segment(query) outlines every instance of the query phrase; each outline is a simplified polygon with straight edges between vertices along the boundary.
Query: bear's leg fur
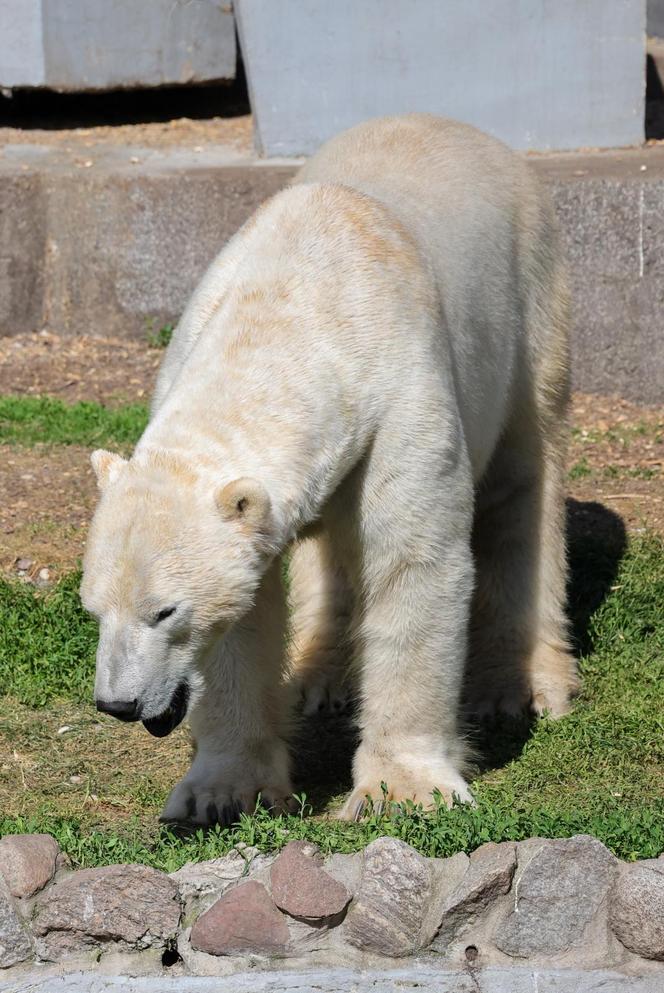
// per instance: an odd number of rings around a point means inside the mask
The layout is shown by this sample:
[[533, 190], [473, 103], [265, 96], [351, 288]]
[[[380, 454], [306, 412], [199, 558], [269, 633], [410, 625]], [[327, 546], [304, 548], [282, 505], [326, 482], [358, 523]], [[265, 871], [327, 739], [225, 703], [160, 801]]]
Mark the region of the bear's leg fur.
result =
[[188, 717], [197, 748], [190, 770], [171, 792], [162, 815], [164, 821], [186, 821], [204, 825], [217, 822], [228, 824], [235, 820], [240, 811], [253, 813], [258, 795], [265, 806], [282, 811], [291, 805], [290, 757], [287, 742], [289, 731], [289, 692], [284, 680], [286, 617], [285, 597], [281, 580], [281, 562], [277, 559], [265, 575], [252, 609], [246, 617], [232, 628], [205, 662], [205, 692]]
[[576, 664], [568, 645], [565, 612], [566, 576], [564, 478], [564, 409], [555, 417], [532, 409], [521, 409], [507, 429], [477, 492], [473, 544], [476, 567], [476, 587], [472, 614], [466, 694], [469, 711], [477, 717], [490, 717], [499, 712], [516, 716], [531, 708], [535, 713], [556, 716], [566, 713], [577, 686]]
[[289, 562], [289, 603], [290, 607], [289, 662], [292, 678], [303, 699], [303, 712], [307, 716], [328, 711], [339, 714], [346, 709], [352, 695], [349, 659], [350, 652], [348, 632], [351, 608], [351, 598], [348, 580], [341, 565], [334, 556], [332, 543], [321, 525], [317, 524], [308, 529], [293, 545]]
[[[376, 439], [370, 459], [358, 470], [357, 490], [346, 503], [347, 515], [335, 510], [336, 521], [346, 520], [346, 529], [339, 528], [339, 539], [347, 550], [357, 548], [355, 566], [351, 570], [356, 597], [354, 662], [359, 680], [361, 740], [353, 761], [353, 790], [338, 816], [346, 820], [361, 817], [367, 795], [375, 803], [413, 801], [430, 807], [435, 789], [450, 803], [454, 795], [465, 801], [471, 800], [462, 772], [465, 750], [458, 726], [458, 710], [466, 655], [468, 618], [473, 580], [470, 536], [472, 521], [472, 485], [464, 451], [459, 446], [414, 457], [408, 435], [395, 447], [389, 427], [382, 439]], [[359, 508], [353, 518], [352, 505]]]

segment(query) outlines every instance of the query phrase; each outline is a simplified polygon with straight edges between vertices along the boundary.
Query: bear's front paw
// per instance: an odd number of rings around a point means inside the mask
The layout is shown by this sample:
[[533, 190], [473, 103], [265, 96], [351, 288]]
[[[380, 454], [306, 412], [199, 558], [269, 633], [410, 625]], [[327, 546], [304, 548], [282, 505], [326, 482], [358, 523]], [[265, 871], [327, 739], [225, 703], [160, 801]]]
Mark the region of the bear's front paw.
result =
[[392, 808], [409, 801], [430, 810], [436, 805], [435, 795], [439, 794], [450, 807], [455, 799], [465, 803], [474, 803], [464, 778], [447, 762], [440, 763], [440, 769], [408, 767], [405, 763], [394, 761], [377, 763], [373, 774], [367, 769], [362, 770], [362, 774], [355, 777], [356, 785], [337, 815], [337, 819], [355, 821], [360, 820], [365, 813], [372, 811], [376, 813], [389, 813]]
[[172, 790], [160, 818], [162, 822], [186, 823], [199, 826], [210, 826], [218, 823], [226, 827], [236, 822], [241, 813], [253, 814], [258, 803], [277, 814], [291, 810], [295, 807], [288, 770], [288, 760], [285, 747], [282, 742], [274, 744], [272, 761], [252, 761], [250, 757], [239, 757], [231, 761], [225, 756], [198, 753], [188, 773]]

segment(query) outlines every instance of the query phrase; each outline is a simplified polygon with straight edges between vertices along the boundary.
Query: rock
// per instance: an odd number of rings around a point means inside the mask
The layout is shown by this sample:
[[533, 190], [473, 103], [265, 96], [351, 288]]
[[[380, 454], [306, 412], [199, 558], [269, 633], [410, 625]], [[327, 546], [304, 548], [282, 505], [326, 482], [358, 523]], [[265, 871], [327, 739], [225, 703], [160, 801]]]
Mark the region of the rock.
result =
[[21, 557], [16, 560], [15, 565], [17, 570], [21, 572], [27, 571], [33, 567], [34, 563], [33, 561], [25, 557]]
[[451, 857], [443, 859], [436, 858], [430, 860], [433, 867], [433, 876], [431, 892], [426, 910], [422, 929], [421, 942], [422, 947], [427, 947], [438, 933], [440, 928], [442, 919], [453, 893], [455, 893], [468, 871], [471, 859], [464, 853], [460, 852]]
[[53, 585], [51, 577], [50, 570], [46, 568], [42, 568], [34, 579], [34, 583], [38, 588], [47, 589]]
[[258, 853], [258, 849], [248, 846], [241, 850], [234, 850], [224, 857], [197, 863], [187, 863], [180, 869], [169, 875], [178, 888], [188, 915], [194, 911], [200, 913], [207, 909], [231, 887], [246, 877], [252, 876], [269, 867], [273, 859]]
[[265, 887], [258, 882], [250, 880], [231, 889], [197, 920], [192, 929], [190, 941], [193, 948], [214, 955], [254, 954], [259, 955], [281, 955], [285, 953], [289, 940], [289, 929], [285, 918], [275, 906]]
[[11, 894], [16, 897], [30, 897], [42, 889], [52, 878], [55, 872], [57, 858], [60, 851], [59, 846], [53, 837], [47, 834], [24, 834], [20, 835], [7, 835], [0, 839], [0, 873], [4, 878]]
[[324, 866], [326, 872], [345, 887], [353, 897], [358, 892], [361, 880], [363, 859], [362, 853], [358, 852], [351, 854], [333, 854], [326, 859]]
[[393, 957], [398, 957], [412, 954], [421, 948], [421, 933], [431, 889], [433, 868], [430, 862], [405, 843], [394, 838], [379, 838], [367, 846], [364, 853], [364, 867], [358, 894], [349, 911], [344, 926], [344, 935], [349, 942], [357, 947]]
[[441, 950], [460, 932], [470, 925], [499, 896], [509, 893], [516, 865], [516, 844], [509, 842], [499, 844], [488, 843], [480, 847], [471, 855], [468, 870], [460, 884], [450, 896], [443, 910], [442, 921], [435, 948]]
[[24, 961], [32, 955], [32, 949], [30, 939], [17, 915], [10, 892], [4, 880], [0, 879], [0, 968], [7, 968]]
[[612, 893], [609, 918], [612, 930], [626, 948], [636, 954], [649, 959], [664, 960], [664, 862], [660, 858], [624, 866], [618, 874]]
[[119, 941], [140, 949], [163, 944], [177, 932], [180, 916], [180, 908], [176, 885], [163, 873], [149, 867], [138, 865], [116, 865], [102, 868], [79, 870], [51, 887], [38, 898], [33, 926], [35, 934], [43, 939], [38, 946], [43, 958], [57, 958], [79, 950], [87, 945], [111, 941]]
[[323, 859], [317, 846], [305, 841], [294, 841], [287, 844], [271, 867], [270, 880], [273, 901], [280, 909], [293, 917], [313, 923], [340, 918], [351, 899], [351, 892], [323, 869]]
[[532, 956], [555, 956], [583, 942], [585, 932], [604, 902], [617, 870], [618, 861], [597, 839], [581, 835], [569, 839], [549, 841], [536, 839], [517, 845], [518, 866], [513, 886], [514, 909], [498, 929], [495, 938], [496, 947], [507, 954], [521, 958]]

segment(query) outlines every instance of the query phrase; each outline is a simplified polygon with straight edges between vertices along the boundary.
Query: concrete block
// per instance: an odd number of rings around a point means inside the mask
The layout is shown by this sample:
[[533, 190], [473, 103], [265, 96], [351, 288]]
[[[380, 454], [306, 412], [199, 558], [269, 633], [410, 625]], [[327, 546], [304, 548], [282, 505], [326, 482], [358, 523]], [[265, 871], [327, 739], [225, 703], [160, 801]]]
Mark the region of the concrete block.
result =
[[42, 0], [0, 0], [0, 86], [9, 88], [14, 87], [43, 85], [45, 73], [43, 43]]
[[[92, 168], [78, 169], [57, 149], [7, 145], [0, 160], [0, 334], [15, 334], [45, 327], [61, 333], [144, 337], [148, 326], [177, 320], [194, 286], [218, 250], [261, 203], [292, 179], [298, 164], [281, 160], [248, 160], [215, 147], [196, 154], [180, 149], [156, 151], [111, 147], [97, 154]], [[573, 304], [572, 352], [574, 387], [590, 392], [621, 395], [642, 402], [661, 403], [664, 399], [664, 252], [664, 148], [583, 155], [532, 156], [529, 161], [551, 187], [569, 264]], [[141, 169], [130, 163], [139, 154]]]
[[647, 0], [647, 32], [649, 36], [664, 38], [664, 0]]
[[123, 993], [218, 993], [222, 990], [233, 993], [354, 993], [359, 989], [368, 993], [394, 993], [415, 987], [422, 993], [551, 993], [661, 993], [661, 975], [638, 976], [606, 971], [586, 972], [574, 969], [493, 968], [477, 970], [451, 970], [430, 967], [417, 963], [398, 969], [367, 968], [362, 970], [327, 966], [302, 970], [286, 970], [276, 971], [255, 969], [223, 978], [190, 976], [129, 976], [101, 975], [89, 972], [47, 975], [33, 973], [11, 978], [6, 984], [0, 977], [0, 990], [4, 993], [59, 993], [66, 988], [67, 993], [110, 993], [117, 990]]
[[420, 110], [465, 120], [519, 148], [544, 150], [628, 145], [643, 141], [645, 80], [645, 0], [582, 0], [531, 0], [526, 4], [512, 0], [468, 0], [458, 3], [411, 0], [406, 6], [399, 0], [300, 0], [235, 0], [236, 17], [247, 72], [259, 151], [267, 155], [310, 154], [332, 135], [369, 117]]
[[46, 212], [40, 177], [13, 170], [0, 181], [0, 334], [7, 333], [7, 329], [26, 330], [39, 326], [42, 322], [42, 304], [45, 292], [44, 271], [44, 257], [47, 249]]
[[664, 199], [664, 157], [658, 149], [656, 156], [618, 152], [609, 156], [561, 157], [559, 161], [542, 159], [538, 168], [551, 185], [569, 269], [573, 311], [573, 381], [576, 388], [607, 394], [616, 394], [653, 404], [664, 400], [664, 337], [662, 333], [662, 314], [664, 310], [664, 261], [661, 247], [664, 242], [664, 216], [660, 207]]
[[231, 3], [206, 0], [110, 0], [0, 0], [0, 87], [42, 87], [63, 91], [72, 91], [154, 86], [234, 78], [236, 65], [235, 29]]

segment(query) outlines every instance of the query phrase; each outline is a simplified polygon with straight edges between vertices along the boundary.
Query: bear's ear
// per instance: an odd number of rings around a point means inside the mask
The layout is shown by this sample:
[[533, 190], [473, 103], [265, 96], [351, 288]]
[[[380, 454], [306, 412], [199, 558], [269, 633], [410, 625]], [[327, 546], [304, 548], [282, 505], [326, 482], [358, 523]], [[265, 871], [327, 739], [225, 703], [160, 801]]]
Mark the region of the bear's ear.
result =
[[91, 455], [91, 463], [97, 479], [98, 486], [102, 490], [108, 485], [116, 479], [119, 472], [126, 463], [125, 459], [118, 455], [104, 450], [96, 450]]
[[267, 492], [260, 482], [252, 478], [244, 477], [230, 482], [218, 490], [215, 495], [215, 502], [224, 520], [237, 522], [245, 526], [246, 530], [253, 532], [260, 531], [265, 533], [269, 531], [271, 519], [271, 502]]

